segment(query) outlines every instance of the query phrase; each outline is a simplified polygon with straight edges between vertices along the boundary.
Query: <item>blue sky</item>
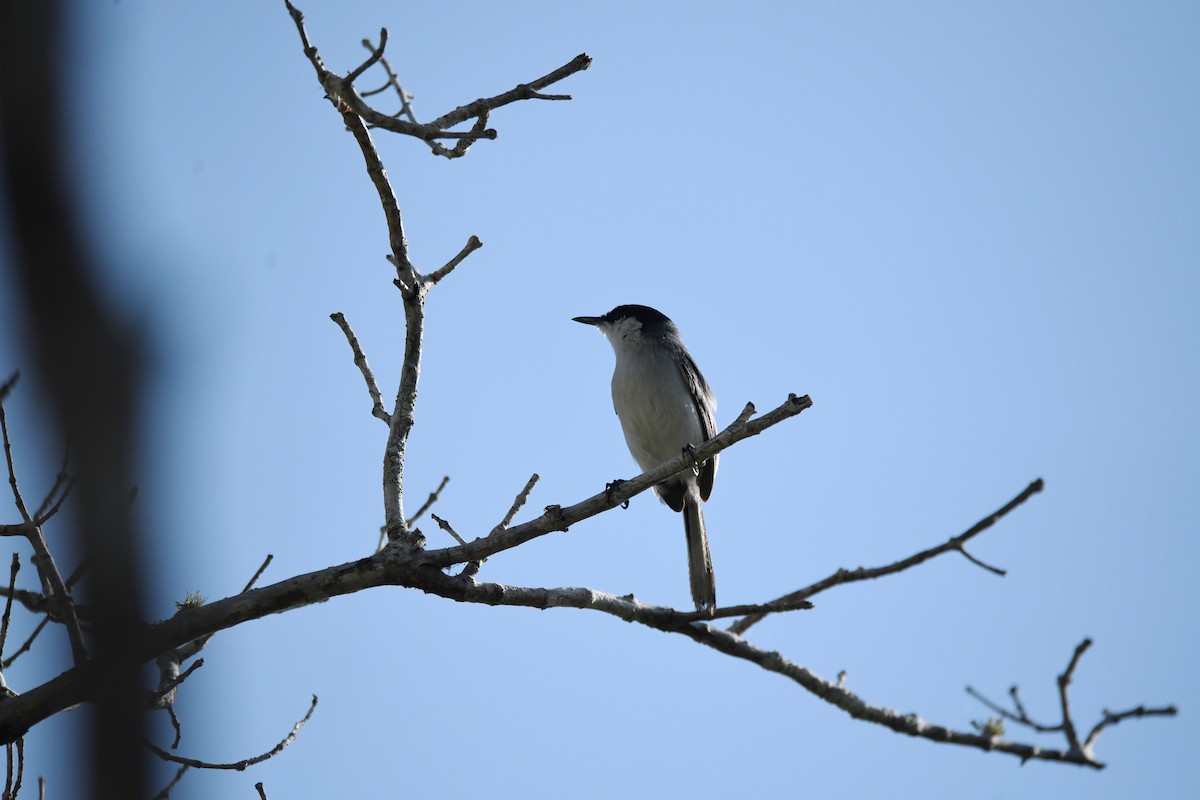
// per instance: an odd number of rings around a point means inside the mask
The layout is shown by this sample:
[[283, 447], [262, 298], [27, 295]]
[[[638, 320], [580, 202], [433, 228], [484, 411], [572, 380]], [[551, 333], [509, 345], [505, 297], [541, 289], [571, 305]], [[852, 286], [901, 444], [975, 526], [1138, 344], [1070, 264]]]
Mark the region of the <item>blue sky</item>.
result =
[[[725, 453], [707, 516], [721, 603], [765, 601], [844, 567], [883, 565], [959, 533], [1041, 476], [1047, 489], [975, 543], [976, 555], [1009, 571], [1002, 579], [951, 556], [886, 580], [827, 592], [812, 611], [762, 622], [748, 637], [881, 704], [962, 730], [988, 713], [962, 691], [967, 683], [1000, 700], [1015, 682], [1036, 717], [1057, 721], [1055, 678], [1085, 635], [1096, 640], [1074, 677], [1076, 722], [1090, 728], [1102, 710], [1178, 703], [1181, 717], [1123, 723], [1100, 739], [1101, 773], [936, 745], [856, 722], [776, 675], [599, 613], [469, 607], [399, 589], [376, 590], [242, 626], [215, 637], [179, 699], [184, 755], [231, 762], [269, 749], [320, 695], [315, 717], [285, 754], [246, 774], [190, 774], [173, 797], [249, 796], [260, 779], [271, 796], [717, 797], [794, 793], [814, 796], [1179, 798], [1196, 796], [1197, 546], [1195, 511], [1200, 273], [1200, 8], [1191, 3], [603, 3], [407, 4], [310, 0], [301, 5], [327, 66], [345, 72], [365, 56], [359, 40], [389, 27], [389, 55], [424, 119], [537, 77], [587, 51], [595, 64], [558, 86], [573, 102], [515, 104], [492, 115], [499, 137], [453, 163], [431, 157], [417, 141], [378, 137], [420, 267], [436, 269], [475, 233], [486, 245], [430, 294], [424, 370], [407, 471], [410, 509], [449, 474], [438, 512], [471, 538], [492, 528], [533, 471], [542, 475], [528, 509], [576, 501], [634, 470], [609, 401], [610, 347], [569, 318], [637, 301], [673, 317], [717, 394], [722, 427], [750, 400], [766, 411], [794, 392], [813, 396], [813, 409]], [[385, 435], [330, 312], [347, 314], [385, 391], [394, 394], [404, 327], [381, 214], [356, 148], [318, 88], [282, 2], [122, 3], [80, 3], [71, 49], [77, 150], [72, 154], [112, 296], [144, 325], [156, 356], [140, 506], [158, 566], [161, 617], [189, 590], [216, 598], [236, 592], [270, 552], [269, 582], [363, 556], [374, 546], [382, 514], [378, 470]], [[646, 495], [631, 505], [487, 561], [482, 579], [533, 586], [585, 586], [685, 608], [689, 603], [680, 519]], [[67, 713], [29, 735], [27, 774], [47, 776], [52, 798], [73, 795]], [[9, 405], [29, 488], [52, 478], [57, 456], [42, 453], [31, 382]], [[19, 692], [64, 665], [67, 644], [57, 632], [5, 675]], [[24, 367], [10, 295], [0, 292], [0, 370]], [[1060, 746], [1009, 727], [1010, 738]]]

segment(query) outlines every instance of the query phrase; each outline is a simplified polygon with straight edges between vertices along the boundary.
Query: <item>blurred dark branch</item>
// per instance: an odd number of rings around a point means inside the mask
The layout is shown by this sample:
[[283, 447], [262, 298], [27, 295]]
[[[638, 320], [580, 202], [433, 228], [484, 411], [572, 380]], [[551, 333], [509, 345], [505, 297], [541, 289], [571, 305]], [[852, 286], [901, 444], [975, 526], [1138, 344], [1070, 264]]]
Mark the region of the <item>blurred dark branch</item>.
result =
[[71, 529], [90, 568], [85, 595], [94, 613], [95, 660], [86, 667], [105, 687], [88, 722], [88, 784], [96, 797], [144, 797], [148, 792], [138, 674], [145, 589], [139, 536], [125, 499], [133, 481], [134, 434], [138, 430], [142, 356], [138, 339], [97, 292], [98, 271], [91, 246], [81, 234], [66, 134], [61, 26], [62, 3], [55, 0], [13, 0], [0, 5], [0, 156], [4, 165], [4, 205], [7, 209], [18, 304], [23, 310], [24, 340], [29, 343], [39, 385], [76, 455], [79, 494]]

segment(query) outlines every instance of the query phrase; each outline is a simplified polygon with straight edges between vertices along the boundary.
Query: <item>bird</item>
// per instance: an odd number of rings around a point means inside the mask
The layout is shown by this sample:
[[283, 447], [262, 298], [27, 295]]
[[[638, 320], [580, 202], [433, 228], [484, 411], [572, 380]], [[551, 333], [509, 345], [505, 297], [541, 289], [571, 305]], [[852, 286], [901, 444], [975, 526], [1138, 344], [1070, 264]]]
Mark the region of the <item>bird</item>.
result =
[[[643, 472], [698, 446], [715, 435], [715, 395], [683, 343], [677, 326], [664, 314], [646, 305], [620, 305], [603, 315], [573, 317], [573, 321], [599, 328], [612, 346], [617, 357], [611, 385], [614, 410], [619, 419], [629, 451]], [[654, 486], [655, 493], [673, 511], [682, 512], [688, 551], [691, 596], [698, 612], [711, 615], [716, 607], [715, 579], [701, 503], [710, 497], [718, 464], [716, 455]]]

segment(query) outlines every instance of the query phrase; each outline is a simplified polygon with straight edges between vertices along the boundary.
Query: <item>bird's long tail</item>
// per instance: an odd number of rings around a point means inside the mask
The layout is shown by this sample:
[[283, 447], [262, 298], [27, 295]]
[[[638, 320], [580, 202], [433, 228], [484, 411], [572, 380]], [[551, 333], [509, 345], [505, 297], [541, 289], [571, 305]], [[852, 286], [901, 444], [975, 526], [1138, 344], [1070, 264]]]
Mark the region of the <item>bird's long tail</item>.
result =
[[697, 610], [711, 612], [716, 608], [715, 579], [704, 520], [698, 491], [693, 487], [686, 497], [683, 511], [689, 563], [691, 593]]

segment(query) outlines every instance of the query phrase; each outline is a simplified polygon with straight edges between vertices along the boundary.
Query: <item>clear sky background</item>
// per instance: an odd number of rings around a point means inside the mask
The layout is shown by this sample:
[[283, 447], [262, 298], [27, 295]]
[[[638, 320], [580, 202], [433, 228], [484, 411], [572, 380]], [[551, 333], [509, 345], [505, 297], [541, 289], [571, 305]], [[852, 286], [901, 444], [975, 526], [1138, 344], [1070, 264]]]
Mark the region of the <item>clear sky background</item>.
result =
[[[401, 589], [375, 590], [245, 625], [215, 637], [179, 697], [184, 756], [232, 762], [270, 749], [319, 694], [316, 715], [284, 754], [246, 773], [191, 773], [173, 798], [247, 797], [261, 779], [270, 797], [683, 797], [1194, 798], [1199, 791], [1196, 535], [1200, 313], [1200, 6], [1190, 2], [932, 3], [401, 3], [304, 1], [309, 33], [330, 67], [345, 72], [365, 56], [360, 40], [388, 26], [391, 58], [423, 119], [535, 78], [587, 51], [595, 65], [555, 87], [574, 101], [510, 105], [491, 117], [500, 135], [455, 163], [433, 158], [418, 141], [379, 135], [419, 267], [435, 269], [475, 233], [486, 245], [429, 295], [426, 358], [406, 475], [410, 511], [448, 474], [438, 512], [469, 538], [488, 532], [533, 471], [543, 476], [520, 520], [636, 473], [609, 402], [610, 346], [570, 318], [637, 301], [672, 316], [719, 397], [722, 428], [750, 401], [767, 411], [793, 392], [812, 395], [813, 409], [725, 453], [707, 514], [721, 603], [765, 601], [843, 568], [885, 564], [958, 534], [1041, 476], [1047, 489], [976, 542], [976, 555], [1009, 571], [1002, 579], [950, 555], [900, 576], [822, 594], [814, 610], [762, 622], [748, 637], [831, 679], [841, 670], [863, 699], [963, 730], [989, 713], [963, 691], [968, 683], [1000, 700], [1016, 682], [1035, 717], [1058, 721], [1055, 681], [1082, 637], [1095, 638], [1072, 686], [1076, 722], [1089, 729], [1103, 710], [1178, 703], [1181, 717], [1124, 722], [1100, 739], [1101, 773], [935, 744], [855, 721], [781, 677], [692, 644], [592, 612], [467, 606]], [[282, 2], [161, 2], [79, 3], [69, 59], [74, 80], [75, 166], [112, 296], [140, 321], [155, 355], [140, 506], [155, 555], [161, 617], [189, 590], [214, 599], [236, 592], [271, 552], [267, 583], [370, 553], [381, 521], [380, 464], [385, 434], [330, 312], [347, 314], [386, 393], [395, 393], [404, 327], [382, 216], [356, 147], [320, 91]], [[688, 608], [682, 521], [647, 495], [618, 510], [487, 561], [482, 579], [531, 586], [582, 586]], [[27, 781], [46, 775], [51, 799], [76, 795], [72, 711], [38, 727], [27, 739]], [[9, 404], [28, 493], [36, 495], [55, 470], [30, 381]], [[5, 676], [21, 692], [66, 666], [66, 638], [55, 629]], [[26, 367], [10, 292], [0, 292], [0, 371]], [[1009, 727], [1009, 738], [1059, 747], [1063, 740]]]

